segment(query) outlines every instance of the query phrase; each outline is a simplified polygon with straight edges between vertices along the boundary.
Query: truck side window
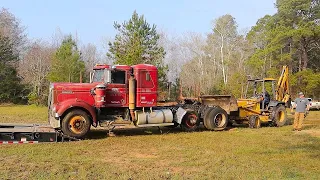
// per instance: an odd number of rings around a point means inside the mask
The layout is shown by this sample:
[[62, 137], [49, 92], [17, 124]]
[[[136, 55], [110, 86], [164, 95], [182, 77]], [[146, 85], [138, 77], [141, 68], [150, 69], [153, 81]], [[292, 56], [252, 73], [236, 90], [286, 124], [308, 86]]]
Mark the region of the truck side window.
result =
[[146, 81], [150, 81], [151, 80], [150, 75], [151, 74], [147, 72], [146, 75]]
[[125, 76], [126, 72], [124, 71], [113, 71], [111, 74], [111, 83], [118, 84], [125, 84]]
[[151, 77], [150, 72], [146, 71], [147, 70], [143, 70], [139, 73], [141, 74], [140, 77], [139, 83], [140, 83], [142, 88], [150, 88], [154, 87], [153, 81], [152, 81]]

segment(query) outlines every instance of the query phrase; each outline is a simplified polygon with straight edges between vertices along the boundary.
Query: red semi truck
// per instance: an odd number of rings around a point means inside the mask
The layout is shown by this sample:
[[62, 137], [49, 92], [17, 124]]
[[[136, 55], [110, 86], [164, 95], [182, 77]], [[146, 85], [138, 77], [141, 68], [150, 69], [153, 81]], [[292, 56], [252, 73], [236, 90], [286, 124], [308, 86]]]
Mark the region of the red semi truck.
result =
[[77, 138], [82, 138], [87, 134], [91, 127], [103, 126], [109, 128], [123, 124], [132, 124], [138, 127], [161, 126], [179, 126], [186, 131], [193, 131], [197, 129], [201, 121], [205, 121], [205, 125], [207, 129], [216, 130], [220, 130], [225, 128], [228, 122], [228, 114], [232, 111], [237, 109], [237, 105], [235, 99], [230, 96], [202, 96], [199, 101], [185, 100], [184, 103], [171, 105], [160, 104], [157, 102], [158, 78], [158, 71], [155, 66], [146, 64], [139, 64], [134, 66], [120, 65], [113, 66], [107, 65], [98, 65], [94, 67], [93, 72], [90, 76], [90, 83], [52, 83], [50, 86], [48, 101], [49, 111], [49, 122], [52, 127], [61, 131], [66, 135]]

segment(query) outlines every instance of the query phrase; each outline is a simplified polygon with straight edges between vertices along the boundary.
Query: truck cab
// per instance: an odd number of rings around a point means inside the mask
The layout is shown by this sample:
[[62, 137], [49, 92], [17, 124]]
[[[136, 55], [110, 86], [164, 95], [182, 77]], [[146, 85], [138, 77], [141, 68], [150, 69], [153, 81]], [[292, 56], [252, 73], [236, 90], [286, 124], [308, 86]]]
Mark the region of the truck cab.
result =
[[[49, 122], [52, 127], [59, 129], [73, 137], [83, 137], [89, 131], [91, 124], [95, 127], [99, 125], [108, 124], [115, 121], [120, 121], [123, 123], [131, 123], [136, 121], [135, 117], [141, 117], [140, 111], [144, 112], [144, 108], [149, 108], [156, 107], [157, 103], [158, 75], [156, 66], [145, 64], [140, 64], [132, 66], [120, 65], [110, 66], [112, 65], [96, 65], [90, 75], [90, 83], [52, 83], [50, 86], [48, 101], [49, 111]], [[131, 109], [129, 108], [130, 100], [130, 80], [131, 82], [131, 97]]]

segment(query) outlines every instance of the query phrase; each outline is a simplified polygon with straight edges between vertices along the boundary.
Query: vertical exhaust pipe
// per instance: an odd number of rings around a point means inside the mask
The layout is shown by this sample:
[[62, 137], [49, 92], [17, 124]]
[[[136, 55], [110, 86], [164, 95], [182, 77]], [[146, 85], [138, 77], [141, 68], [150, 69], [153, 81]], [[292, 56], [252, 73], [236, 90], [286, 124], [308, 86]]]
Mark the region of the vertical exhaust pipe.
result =
[[180, 84], [179, 91], [179, 96], [178, 100], [181, 101], [185, 100], [184, 99], [184, 98], [182, 94], [182, 82], [180, 79], [180, 83], [178, 84]]
[[136, 83], [133, 72], [133, 70], [132, 68], [129, 80], [129, 106], [130, 114], [132, 119], [130, 120], [135, 121], [136, 121], [134, 112], [135, 108], [136, 94]]

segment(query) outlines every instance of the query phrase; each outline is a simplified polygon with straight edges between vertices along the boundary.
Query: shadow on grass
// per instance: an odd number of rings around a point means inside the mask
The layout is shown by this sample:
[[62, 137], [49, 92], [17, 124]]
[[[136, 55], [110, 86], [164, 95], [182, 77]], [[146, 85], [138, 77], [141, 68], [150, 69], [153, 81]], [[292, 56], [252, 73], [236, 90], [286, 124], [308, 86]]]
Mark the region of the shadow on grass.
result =
[[[183, 131], [178, 127], [174, 128], [168, 127], [160, 127], [160, 130], [158, 127], [138, 128], [132, 127], [134, 128], [123, 128], [115, 129], [114, 128], [113, 133], [116, 137], [130, 136], [157, 135], [174, 134], [183, 133], [187, 133]], [[103, 139], [109, 137], [107, 129], [92, 129], [88, 134], [86, 138], [87, 139]], [[194, 132], [199, 132], [208, 131], [205, 127], [201, 126]], [[228, 130], [228, 129], [229, 128], [225, 129]]]
[[[117, 137], [130, 136], [137, 136], [158, 135], [172, 134], [187, 133], [193, 133], [191, 132], [187, 132], [183, 131], [179, 126], [174, 128], [170, 127], [160, 127], [160, 129], [157, 127], [148, 127], [140, 128], [136, 127], [122, 128], [117, 128], [113, 130], [113, 135]], [[86, 138], [87, 139], [103, 139], [109, 137], [108, 130], [106, 129], [96, 129], [92, 128], [90, 132], [88, 134]], [[221, 131], [231, 131], [237, 129], [245, 129], [249, 128], [247, 124], [233, 124], [232, 126], [228, 126], [223, 130]], [[208, 132], [212, 131], [207, 129], [201, 124], [199, 128], [195, 131], [192, 132]], [[268, 127], [274, 127], [273, 125], [269, 124], [263, 124], [262, 123], [261, 128]], [[221, 132], [219, 131], [214, 131], [217, 132]]]
[[[172, 127], [159, 127], [161, 128], [155, 127], [149, 127], [139, 128], [135, 127], [123, 128], [117, 128], [113, 130], [113, 132], [114, 136], [118, 137], [129, 136], [158, 135], [165, 134], [170, 134], [187, 133], [183, 131], [182, 131], [180, 127], [179, 126], [174, 128]], [[108, 130], [106, 129], [96, 129], [92, 128], [92, 129], [88, 134], [86, 138], [87, 139], [103, 139], [109, 137]], [[249, 128], [247, 124], [239, 124], [233, 123], [233, 125], [229, 126], [228, 126], [223, 130], [221, 131], [229, 131], [235, 129], [244, 129]], [[201, 124], [199, 128], [195, 131], [193, 132], [199, 132], [210, 131], [205, 128], [203, 124]], [[273, 127], [275, 126], [271, 124], [273, 123], [264, 123], [266, 124], [261, 124], [261, 127]], [[291, 125], [293, 121], [293, 118], [288, 117], [288, 123], [285, 124], [287, 125]]]
[[[186, 132], [182, 130], [179, 126], [174, 128], [172, 127], [159, 127], [161, 128], [156, 127], [152, 127], [138, 128], [134, 127], [128, 128], [121, 128], [117, 129], [117, 128], [113, 130], [113, 134], [117, 137], [129, 136], [158, 135], [173, 134], [186, 133], [201, 132], [210, 131], [211, 130], [207, 130], [203, 125], [199, 125], [201, 126], [195, 131], [191, 132]], [[86, 138], [87, 139], [103, 139], [109, 137], [107, 129], [92, 129], [88, 134]], [[230, 126], [226, 127], [223, 131], [228, 131], [232, 129], [239, 128], [248, 128], [248, 126], [246, 125], [238, 125], [234, 126]]]

